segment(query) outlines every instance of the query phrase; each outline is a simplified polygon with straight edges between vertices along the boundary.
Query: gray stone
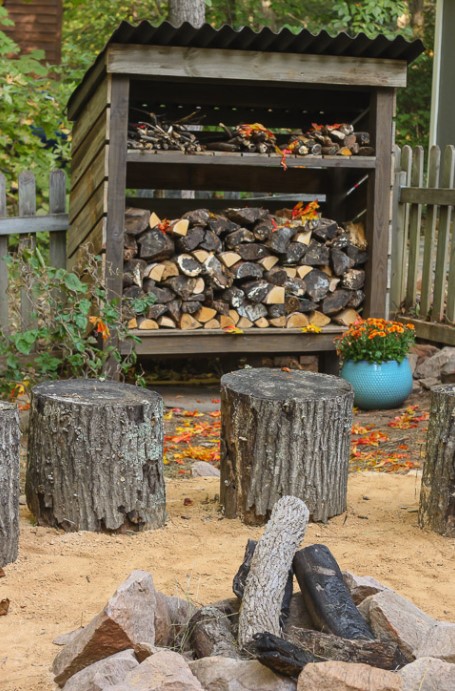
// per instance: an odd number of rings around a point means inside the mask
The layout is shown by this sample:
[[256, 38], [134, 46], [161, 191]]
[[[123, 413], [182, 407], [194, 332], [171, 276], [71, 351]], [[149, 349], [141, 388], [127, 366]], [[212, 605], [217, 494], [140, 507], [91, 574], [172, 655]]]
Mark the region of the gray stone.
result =
[[359, 576], [348, 571], [342, 573], [345, 584], [348, 588], [353, 599], [356, 605], [358, 605], [368, 597], [388, 589], [383, 585], [372, 577], [368, 576]]
[[64, 687], [64, 691], [103, 691], [107, 686], [115, 684], [122, 681], [129, 672], [139, 666], [133, 650], [126, 650], [110, 656], [91, 665], [80, 671], [70, 678]]
[[121, 651], [132, 648], [138, 643], [155, 644], [155, 623], [156, 593], [151, 575], [143, 571], [133, 571], [108, 602], [104, 609], [61, 650], [54, 660], [53, 667], [56, 683], [61, 686], [72, 676], [81, 670], [97, 661]]
[[435, 625], [436, 621], [406, 599], [391, 590], [385, 590], [365, 599], [358, 608], [361, 613], [369, 622], [376, 637], [396, 643], [402, 648], [405, 654], [415, 656], [415, 652], [429, 633], [430, 629]]
[[296, 691], [296, 682], [289, 678], [276, 674], [256, 660], [241, 660], [224, 657], [207, 657], [189, 663], [190, 669], [199, 680], [206, 691]]
[[168, 650], [163, 650], [148, 658], [135, 669], [128, 673], [122, 683], [105, 687], [104, 691], [204, 691], [198, 679], [193, 674], [188, 664], [182, 656], [175, 652]]
[[455, 687], [455, 665], [430, 657], [422, 657], [401, 669], [399, 673], [403, 681], [403, 691], [454, 691]]
[[427, 390], [431, 390], [434, 386], [439, 385], [441, 384], [440, 380], [434, 377], [430, 377], [426, 378], [423, 378], [419, 380], [420, 384], [423, 388]]
[[52, 642], [56, 645], [60, 646], [64, 646], [71, 642], [83, 629], [85, 627], [79, 627], [72, 631], [61, 634], [56, 637]]
[[453, 623], [438, 621], [428, 632], [425, 638], [421, 642], [416, 652], [416, 658], [429, 657], [438, 658], [449, 663], [455, 663], [455, 624]]
[[319, 663], [311, 663], [305, 666], [298, 678], [297, 691], [403, 691], [402, 678], [395, 673], [359, 663], [353, 663], [331, 661]]
[[415, 371], [417, 366], [418, 361], [418, 357], [417, 353], [415, 353], [410, 352], [407, 356], [408, 361], [410, 365], [413, 375]]
[[213, 476], [220, 477], [220, 470], [209, 463], [202, 461], [197, 461], [192, 464], [191, 468], [191, 472], [193, 477], [206, 477]]
[[446, 346], [433, 355], [425, 360], [417, 366], [415, 374], [418, 379], [424, 379], [433, 378], [440, 379], [441, 370], [445, 364], [455, 357], [455, 348]]
[[452, 356], [449, 360], [441, 369], [441, 379], [442, 383], [455, 383], [455, 356]]

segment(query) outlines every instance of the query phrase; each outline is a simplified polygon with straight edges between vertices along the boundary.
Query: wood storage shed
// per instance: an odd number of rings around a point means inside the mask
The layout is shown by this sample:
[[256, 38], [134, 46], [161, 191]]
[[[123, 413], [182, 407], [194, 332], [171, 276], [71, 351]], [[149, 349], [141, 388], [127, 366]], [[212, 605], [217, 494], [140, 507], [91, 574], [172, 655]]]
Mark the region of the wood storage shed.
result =
[[[176, 28], [166, 22], [155, 28], [146, 21], [135, 27], [123, 21], [69, 100], [69, 116], [74, 122], [68, 250], [69, 267], [75, 264], [83, 243], [105, 256], [105, 280], [112, 295], [155, 291], [158, 300], [148, 321], [131, 322], [141, 336], [140, 354], [175, 354], [245, 352], [333, 352], [333, 334], [343, 329], [345, 310], [355, 308], [365, 316], [385, 316], [395, 90], [406, 85], [407, 65], [423, 51], [422, 42], [339, 34], [261, 30], [182, 26]], [[296, 226], [293, 210], [276, 217], [277, 210], [294, 206], [300, 200], [317, 202], [324, 224], [303, 221]], [[312, 319], [307, 315], [322, 314], [323, 333], [301, 333], [300, 327]], [[241, 316], [242, 334], [230, 338], [221, 329]], [[195, 198], [175, 198], [175, 190], [195, 190]], [[169, 245], [164, 252], [149, 249], [156, 242]], [[164, 283], [160, 266], [167, 261]], [[175, 226], [175, 220], [184, 217], [184, 225]], [[236, 212], [249, 207], [249, 214]]]

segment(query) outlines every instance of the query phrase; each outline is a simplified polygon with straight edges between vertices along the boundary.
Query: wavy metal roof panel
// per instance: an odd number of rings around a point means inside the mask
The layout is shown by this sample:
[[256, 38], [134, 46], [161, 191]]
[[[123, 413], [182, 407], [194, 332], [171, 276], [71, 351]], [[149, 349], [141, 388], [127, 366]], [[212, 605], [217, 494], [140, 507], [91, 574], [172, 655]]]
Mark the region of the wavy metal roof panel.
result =
[[76, 90], [70, 98], [69, 108], [81, 86], [102, 58], [109, 45], [116, 44], [172, 46], [225, 49], [266, 52], [343, 56], [367, 58], [403, 60], [410, 63], [424, 51], [423, 43], [419, 39], [409, 42], [400, 35], [393, 39], [387, 39], [383, 34], [370, 39], [364, 32], [352, 37], [344, 32], [332, 37], [325, 29], [315, 35], [306, 29], [295, 34], [285, 27], [277, 33], [266, 27], [257, 32], [248, 27], [236, 30], [226, 24], [218, 30], [206, 23], [197, 29], [187, 22], [176, 28], [167, 21], [155, 27], [147, 21], [143, 21], [135, 27], [124, 20], [112, 35]]
[[305, 29], [295, 34], [285, 27], [277, 33], [266, 27], [257, 32], [248, 27], [236, 30], [226, 25], [216, 30], [207, 23], [197, 29], [187, 22], [176, 28], [168, 22], [164, 22], [158, 26], [154, 26], [147, 21], [142, 21], [139, 25], [133, 26], [127, 22], [122, 22], [107, 42], [107, 46], [113, 43], [155, 45], [160, 45], [247, 50], [277, 52], [308, 53], [323, 55], [350, 56], [370, 58], [398, 59], [410, 62], [420, 55], [424, 48], [421, 40], [407, 41], [400, 35], [393, 39], [388, 39], [382, 34], [370, 39], [364, 32], [351, 37], [344, 32], [333, 37], [324, 30], [316, 35]]

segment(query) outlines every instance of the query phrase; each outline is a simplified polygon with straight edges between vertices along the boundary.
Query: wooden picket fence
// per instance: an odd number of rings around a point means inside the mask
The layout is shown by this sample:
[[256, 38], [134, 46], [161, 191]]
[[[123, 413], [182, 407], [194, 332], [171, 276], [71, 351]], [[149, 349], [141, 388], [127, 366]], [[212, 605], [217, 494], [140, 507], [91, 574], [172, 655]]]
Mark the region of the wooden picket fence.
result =
[[395, 179], [392, 224], [390, 302], [391, 313], [401, 315], [414, 323], [419, 338], [455, 346], [455, 229], [453, 209], [455, 202], [454, 178], [455, 174], [455, 146], [449, 144], [442, 153], [438, 146], [432, 146], [429, 152], [427, 174], [424, 176], [424, 149], [420, 146], [413, 149], [408, 146], [396, 151]]
[[[62, 170], [51, 171], [49, 178], [49, 213], [45, 215], [36, 215], [36, 184], [34, 175], [29, 172], [23, 172], [19, 175], [18, 186], [18, 216], [8, 217], [7, 212], [5, 177], [0, 173], [0, 329], [7, 332], [9, 328], [8, 279], [8, 270], [2, 258], [8, 254], [8, 237], [17, 234], [26, 237], [30, 246], [34, 246], [36, 239], [36, 233], [44, 232], [49, 233], [50, 255], [50, 263], [57, 268], [66, 267], [66, 233], [68, 226], [68, 214], [66, 208], [66, 176]], [[26, 294], [22, 291], [21, 298], [21, 315], [22, 325], [26, 327], [31, 323], [31, 304]]]

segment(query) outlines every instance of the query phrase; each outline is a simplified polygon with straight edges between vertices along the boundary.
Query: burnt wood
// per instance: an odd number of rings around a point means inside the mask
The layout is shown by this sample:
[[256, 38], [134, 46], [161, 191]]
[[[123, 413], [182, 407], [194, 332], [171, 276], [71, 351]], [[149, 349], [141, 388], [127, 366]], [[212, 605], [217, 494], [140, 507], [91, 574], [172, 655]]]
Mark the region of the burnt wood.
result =
[[315, 656], [319, 661], [326, 660], [332, 660], [355, 663], [361, 663], [387, 670], [396, 671], [412, 661], [414, 659], [407, 656], [394, 642], [382, 641], [359, 639], [352, 640], [314, 630], [294, 627], [289, 627], [286, 632], [286, 639], [309, 654]]
[[359, 639], [374, 640], [374, 636], [369, 626], [358, 610], [345, 583], [340, 569], [335, 559], [328, 548], [324, 545], [312, 545], [298, 551], [294, 556], [293, 568], [307, 608], [315, 626], [321, 631], [352, 640]]

